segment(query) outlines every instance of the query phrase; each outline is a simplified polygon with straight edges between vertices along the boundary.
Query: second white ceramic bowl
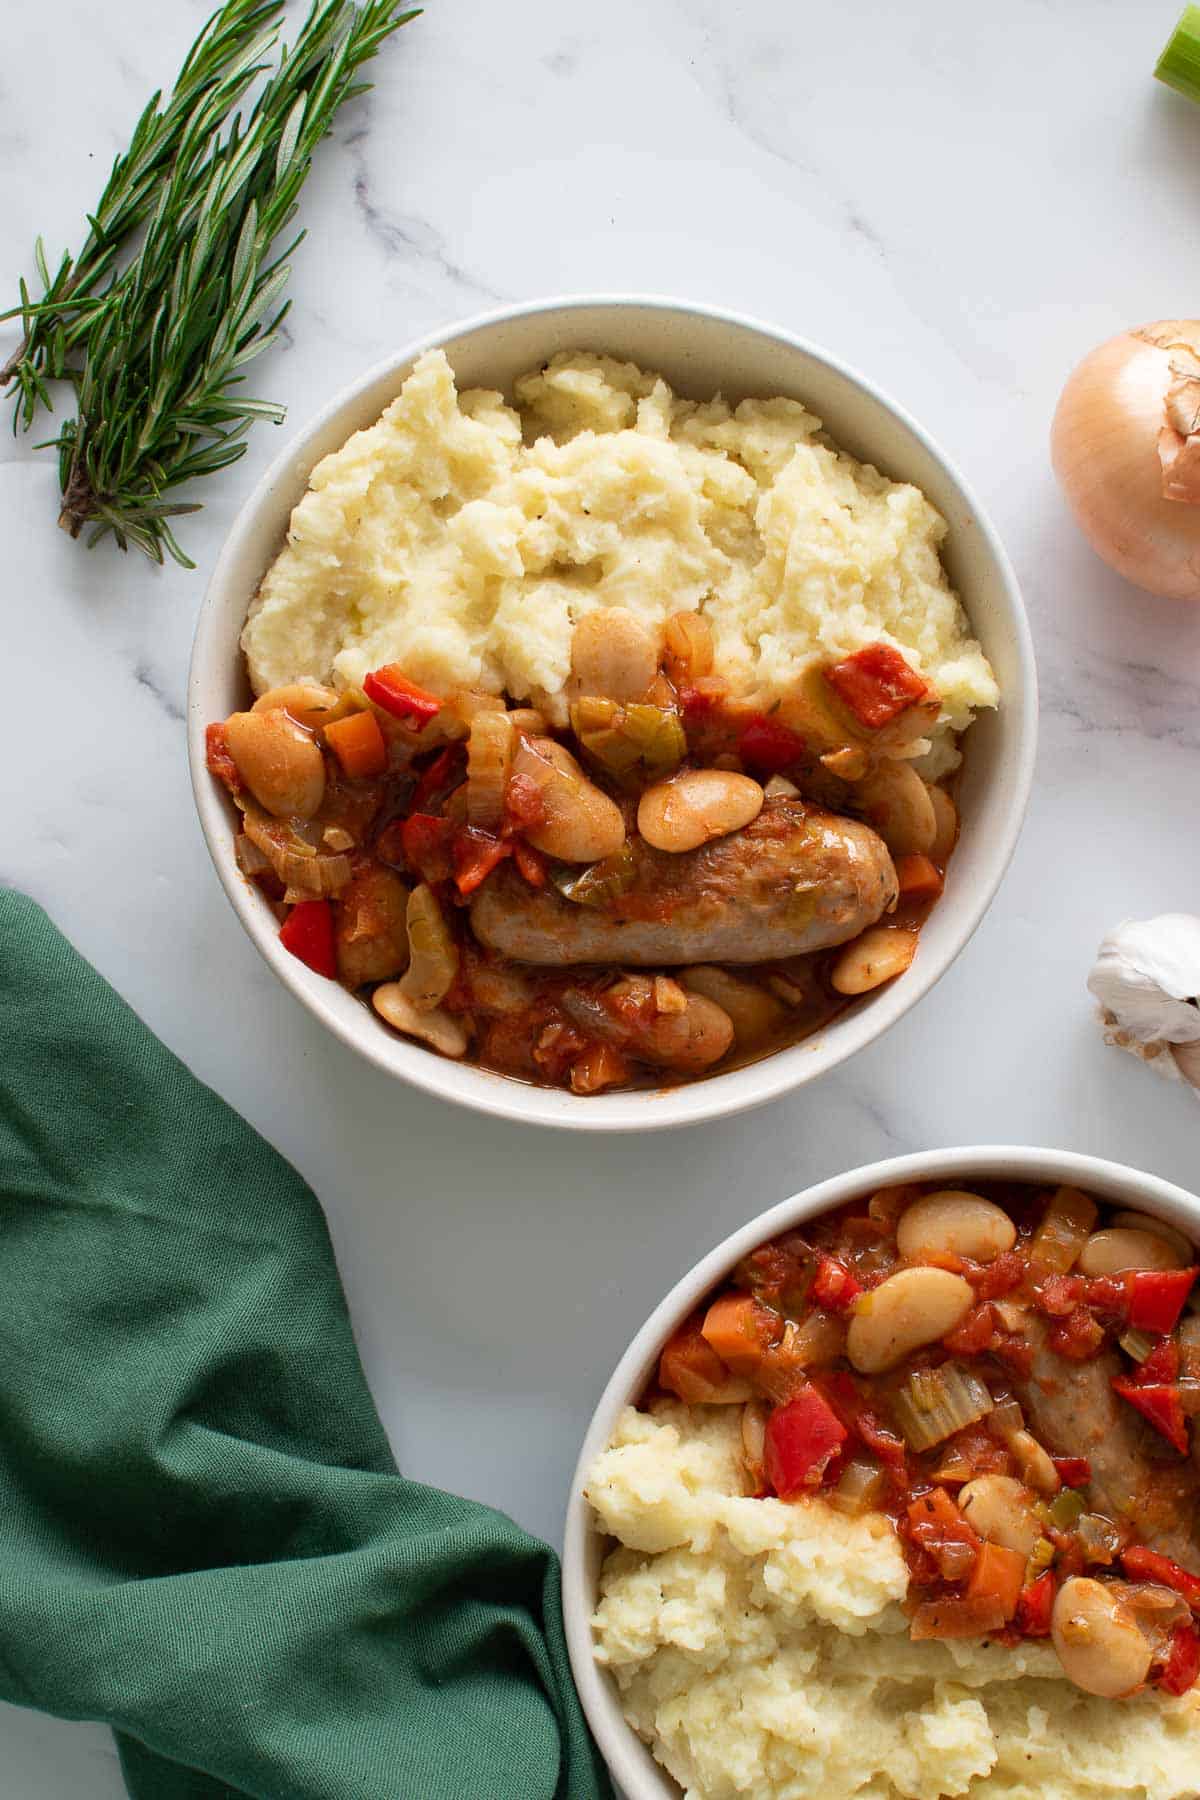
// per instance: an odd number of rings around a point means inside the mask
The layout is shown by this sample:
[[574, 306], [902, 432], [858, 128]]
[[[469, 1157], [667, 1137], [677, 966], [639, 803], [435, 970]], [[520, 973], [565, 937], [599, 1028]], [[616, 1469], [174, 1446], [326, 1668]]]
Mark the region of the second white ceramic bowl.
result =
[[[701, 306], [659, 299], [583, 297], [537, 302], [484, 316], [406, 346], [332, 401], [273, 463], [240, 513], [214, 570], [198, 621], [189, 681], [188, 728], [192, 781], [202, 830], [222, 884], [247, 933], [280, 979], [335, 1035], [383, 1070], [447, 1099], [516, 1121], [599, 1130], [635, 1130], [684, 1124], [738, 1112], [815, 1079], [879, 1036], [927, 993], [969, 939], [994, 895], [1012, 853], [1025, 809], [1036, 747], [1036, 682], [1028, 629], [1015, 578], [994, 532], [958, 471], [912, 419], [860, 374], [781, 329]], [[961, 791], [962, 831], [944, 896], [923, 928], [917, 960], [903, 978], [857, 1003], [814, 1037], [746, 1067], [680, 1087], [583, 1097], [535, 1087], [437, 1055], [393, 1033], [350, 993], [309, 970], [279, 945], [277, 923], [264, 897], [236, 868], [233, 810], [205, 767], [204, 727], [246, 703], [249, 694], [238, 642], [250, 600], [282, 540], [313, 466], [357, 429], [372, 423], [397, 392], [419, 353], [443, 347], [461, 385], [509, 389], [516, 376], [567, 349], [594, 349], [660, 371], [685, 397], [789, 395], [806, 403], [845, 450], [921, 487], [949, 522], [944, 560], [1000, 682], [1002, 708], [974, 724]]]
[[1073, 1184], [1119, 1206], [1158, 1215], [1200, 1243], [1200, 1198], [1150, 1175], [1088, 1155], [1013, 1146], [931, 1150], [884, 1161], [843, 1174], [787, 1199], [748, 1223], [702, 1258], [654, 1310], [625, 1353], [604, 1390], [583, 1443], [568, 1502], [562, 1574], [564, 1620], [572, 1671], [591, 1730], [609, 1767], [630, 1800], [680, 1800], [681, 1790], [659, 1765], [623, 1717], [615, 1684], [594, 1660], [591, 1620], [596, 1605], [598, 1578], [607, 1543], [595, 1527], [583, 1490], [594, 1460], [610, 1442], [619, 1414], [641, 1394], [668, 1337], [744, 1256], [763, 1243], [813, 1217], [881, 1187], [912, 1181], [935, 1181], [946, 1187], [968, 1187], [980, 1180], [1022, 1181], [1040, 1185]]

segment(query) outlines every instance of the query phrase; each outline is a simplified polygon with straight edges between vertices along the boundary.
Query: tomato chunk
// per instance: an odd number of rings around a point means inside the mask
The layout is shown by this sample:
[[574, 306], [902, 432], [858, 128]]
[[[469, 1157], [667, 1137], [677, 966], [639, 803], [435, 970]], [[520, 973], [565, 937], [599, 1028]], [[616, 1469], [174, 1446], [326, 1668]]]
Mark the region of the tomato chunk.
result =
[[429, 884], [449, 879], [452, 873], [451, 846], [454, 828], [449, 820], [415, 812], [404, 821], [401, 832], [405, 860], [413, 871]]
[[211, 723], [206, 728], [206, 764], [209, 772], [223, 783], [231, 794], [236, 796], [244, 790], [240, 774], [228, 747], [225, 722]]
[[795, 764], [804, 753], [805, 746], [804, 739], [781, 721], [760, 713], [750, 719], [741, 731], [737, 753], [748, 767], [767, 773], [779, 773]]
[[847, 1437], [846, 1431], [819, 1391], [811, 1385], [793, 1399], [773, 1412], [767, 1420], [765, 1442], [765, 1465], [767, 1478], [774, 1492], [784, 1500], [817, 1488]]
[[1186, 1455], [1189, 1448], [1186, 1419], [1178, 1386], [1173, 1383], [1139, 1383], [1128, 1377], [1115, 1377], [1112, 1382], [1113, 1389], [1145, 1417], [1176, 1450]]
[[336, 978], [337, 962], [332, 906], [325, 900], [310, 900], [295, 904], [280, 929], [279, 938], [285, 948], [315, 972], [327, 978]]
[[512, 840], [514, 861], [521, 876], [530, 886], [540, 889], [546, 885], [547, 875], [546, 859], [542, 853], [518, 836]]
[[1194, 1575], [1172, 1559], [1145, 1546], [1133, 1546], [1122, 1553], [1122, 1561], [1126, 1572], [1135, 1579], [1155, 1582], [1171, 1588], [1180, 1593], [1194, 1609], [1200, 1608], [1200, 1576]]
[[1016, 1625], [1025, 1637], [1048, 1637], [1051, 1630], [1051, 1619], [1057, 1584], [1053, 1571], [1048, 1569], [1034, 1581], [1022, 1587], [1016, 1610]]
[[1179, 1696], [1190, 1690], [1200, 1673], [1200, 1634], [1192, 1624], [1179, 1623], [1172, 1634], [1168, 1658], [1157, 1684], [1172, 1695]]
[[825, 680], [861, 724], [869, 729], [880, 729], [929, 693], [928, 684], [913, 670], [901, 653], [888, 645], [876, 642], [824, 671]]
[[512, 844], [474, 827], [466, 827], [456, 834], [453, 846], [453, 855], [456, 885], [464, 898], [474, 892], [501, 861], [511, 854]]
[[1174, 1328], [1199, 1271], [1195, 1268], [1181, 1270], [1144, 1270], [1128, 1271], [1125, 1276], [1130, 1324], [1135, 1328], [1164, 1335], [1169, 1334]]
[[822, 1308], [833, 1311], [848, 1311], [856, 1296], [862, 1291], [861, 1285], [840, 1260], [827, 1254], [820, 1254], [810, 1294], [814, 1304]]
[[441, 700], [408, 679], [394, 662], [369, 673], [363, 679], [363, 690], [369, 699], [383, 710], [403, 721], [415, 723], [418, 730], [441, 710]]
[[1078, 1457], [1052, 1457], [1054, 1466], [1064, 1486], [1071, 1488], [1078, 1488], [1086, 1485], [1091, 1480], [1091, 1466], [1088, 1458]]

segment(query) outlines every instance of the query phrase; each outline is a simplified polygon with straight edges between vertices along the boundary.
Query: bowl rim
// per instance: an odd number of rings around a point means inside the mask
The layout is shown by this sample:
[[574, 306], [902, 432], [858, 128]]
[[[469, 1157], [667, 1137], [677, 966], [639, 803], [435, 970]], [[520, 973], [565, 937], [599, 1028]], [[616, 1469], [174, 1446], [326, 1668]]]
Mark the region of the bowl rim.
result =
[[784, 1199], [737, 1228], [701, 1257], [663, 1297], [631, 1340], [604, 1387], [586, 1431], [568, 1490], [562, 1561], [562, 1611], [571, 1670], [589, 1726], [610, 1771], [630, 1800], [679, 1800], [681, 1791], [622, 1716], [614, 1685], [594, 1659], [591, 1625], [594, 1595], [587, 1555], [598, 1539], [582, 1492], [589, 1468], [610, 1439], [618, 1414], [642, 1385], [667, 1335], [743, 1256], [778, 1233], [875, 1188], [917, 1179], [1005, 1179], [1077, 1185], [1106, 1198], [1163, 1217], [1194, 1241], [1200, 1238], [1200, 1196], [1147, 1172], [1085, 1153], [1029, 1146], [994, 1144], [937, 1148], [890, 1157], [829, 1177]]
[[[275, 455], [239, 509], [218, 554], [197, 616], [187, 682], [187, 736], [191, 788], [206, 848], [228, 900], [249, 938], [284, 987], [347, 1047], [390, 1076], [447, 1101], [513, 1122], [596, 1132], [627, 1132], [673, 1128], [736, 1115], [801, 1087], [877, 1041], [926, 996], [962, 953], [994, 899], [1012, 858], [1026, 815], [1037, 749], [1038, 695], [1032, 638], [1016, 574], [986, 511], [954, 462], [903, 406], [854, 366], [786, 328], [724, 307], [652, 294], [582, 293], [530, 299], [439, 325], [377, 362], [331, 397]], [[368, 390], [412, 364], [421, 354], [515, 320], [585, 311], [604, 307], [692, 316], [778, 343], [822, 366], [892, 416], [934, 463], [963, 502], [997, 575], [1017, 676], [1008, 700], [1016, 716], [1015, 742], [1008, 756], [1009, 800], [1000, 824], [990, 835], [986, 879], [963, 893], [955, 934], [936, 959], [919, 959], [902, 984], [832, 1021], [823, 1032], [733, 1071], [674, 1087], [588, 1097], [540, 1087], [468, 1064], [448, 1063], [420, 1045], [357, 1029], [333, 1009], [322, 992], [324, 982], [283, 950], [235, 861], [225, 802], [205, 768], [205, 684], [208, 640], [231, 606], [232, 574], [262, 514], [283, 482], [295, 486], [295, 470], [311, 443]]]

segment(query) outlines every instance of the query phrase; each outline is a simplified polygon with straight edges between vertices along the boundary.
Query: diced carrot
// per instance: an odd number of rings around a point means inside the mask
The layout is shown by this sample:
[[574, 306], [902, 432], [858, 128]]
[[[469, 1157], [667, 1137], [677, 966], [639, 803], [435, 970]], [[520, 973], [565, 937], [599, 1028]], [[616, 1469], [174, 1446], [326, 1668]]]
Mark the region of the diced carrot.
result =
[[899, 894], [902, 899], [936, 899], [943, 892], [944, 882], [942, 875], [930, 858], [922, 854], [912, 853], [898, 856], [895, 863]]
[[1019, 1552], [1001, 1545], [986, 1541], [981, 1544], [966, 1590], [967, 1599], [995, 1599], [1003, 1609], [1003, 1618], [1006, 1622], [1016, 1613], [1024, 1582], [1026, 1557]]
[[383, 773], [388, 768], [388, 750], [382, 731], [374, 714], [363, 709], [325, 727], [326, 742], [337, 758], [343, 772], [349, 779], [363, 779]]
[[753, 1376], [762, 1366], [765, 1350], [780, 1336], [781, 1320], [752, 1296], [736, 1293], [721, 1295], [708, 1307], [701, 1329], [704, 1339], [726, 1366], [735, 1373]]
[[723, 1403], [748, 1400], [753, 1391], [744, 1379], [733, 1374], [705, 1339], [701, 1331], [702, 1316], [698, 1313], [676, 1330], [665, 1346], [660, 1358], [658, 1378], [661, 1386], [689, 1404]]

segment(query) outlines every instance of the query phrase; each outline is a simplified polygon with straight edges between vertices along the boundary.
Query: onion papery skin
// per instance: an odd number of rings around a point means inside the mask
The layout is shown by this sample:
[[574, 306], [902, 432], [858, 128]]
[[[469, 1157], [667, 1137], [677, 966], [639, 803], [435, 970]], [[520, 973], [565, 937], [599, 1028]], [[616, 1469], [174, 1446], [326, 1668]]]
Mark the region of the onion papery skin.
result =
[[[1054, 471], [1079, 525], [1095, 552], [1112, 568], [1142, 589], [1171, 599], [1200, 601], [1200, 505], [1165, 498], [1158, 440], [1166, 422], [1166, 400], [1172, 377], [1169, 355], [1157, 344], [1127, 330], [1094, 349], [1073, 371], [1062, 392], [1052, 425], [1051, 450]], [[1152, 334], [1163, 328], [1153, 325], [1140, 328]]]

